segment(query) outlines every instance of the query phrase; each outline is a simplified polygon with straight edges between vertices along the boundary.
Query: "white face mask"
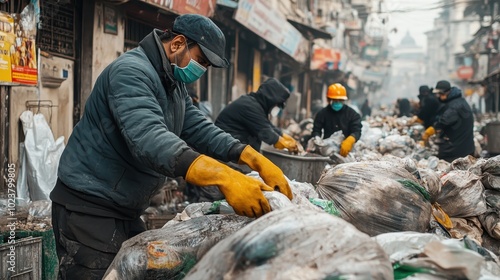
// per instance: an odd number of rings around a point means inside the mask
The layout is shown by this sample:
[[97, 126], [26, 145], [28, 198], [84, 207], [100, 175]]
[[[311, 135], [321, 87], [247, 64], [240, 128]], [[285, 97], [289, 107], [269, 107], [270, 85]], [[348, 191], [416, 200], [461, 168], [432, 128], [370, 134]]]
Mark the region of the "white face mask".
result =
[[280, 108], [276, 106], [277, 107], [275, 107], [272, 109], [271, 109], [270, 113], [272, 117], [274, 117], [278, 116], [279, 112], [280, 112]]

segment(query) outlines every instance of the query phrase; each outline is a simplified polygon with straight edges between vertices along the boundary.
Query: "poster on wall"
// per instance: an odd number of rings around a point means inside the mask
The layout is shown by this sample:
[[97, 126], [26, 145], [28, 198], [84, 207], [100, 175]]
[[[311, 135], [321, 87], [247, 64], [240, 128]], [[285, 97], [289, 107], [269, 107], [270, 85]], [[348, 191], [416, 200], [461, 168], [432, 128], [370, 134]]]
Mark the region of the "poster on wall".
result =
[[11, 54], [14, 50], [14, 43], [15, 39], [14, 28], [14, 20], [9, 14], [4, 12], [0, 12], [0, 82], [5, 83], [12, 83], [11, 62]]
[[15, 37], [14, 46], [11, 51], [12, 82], [25, 85], [37, 85], [38, 75], [35, 39], [36, 41], [36, 23], [33, 5], [27, 5], [20, 14], [12, 14], [14, 21], [14, 29]]

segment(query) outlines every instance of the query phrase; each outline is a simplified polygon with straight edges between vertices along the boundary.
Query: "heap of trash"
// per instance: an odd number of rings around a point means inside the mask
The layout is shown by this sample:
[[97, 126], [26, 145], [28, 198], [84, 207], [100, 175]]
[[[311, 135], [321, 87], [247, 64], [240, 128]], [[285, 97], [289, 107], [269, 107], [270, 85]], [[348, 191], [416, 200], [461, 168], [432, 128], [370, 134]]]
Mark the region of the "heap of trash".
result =
[[[446, 165], [439, 162], [422, 166], [421, 162], [409, 157], [402, 158], [387, 153], [378, 160], [348, 162], [326, 167], [317, 184], [289, 180], [294, 197], [291, 202], [279, 192], [264, 192], [273, 211], [257, 219], [238, 216], [225, 201], [192, 203], [161, 229], [149, 230], [125, 242], [106, 274], [105, 279], [220, 279], [494, 279], [500, 275], [500, 215], [500, 156], [487, 159], [464, 157]], [[248, 175], [259, 178], [257, 173], [253, 172]]]

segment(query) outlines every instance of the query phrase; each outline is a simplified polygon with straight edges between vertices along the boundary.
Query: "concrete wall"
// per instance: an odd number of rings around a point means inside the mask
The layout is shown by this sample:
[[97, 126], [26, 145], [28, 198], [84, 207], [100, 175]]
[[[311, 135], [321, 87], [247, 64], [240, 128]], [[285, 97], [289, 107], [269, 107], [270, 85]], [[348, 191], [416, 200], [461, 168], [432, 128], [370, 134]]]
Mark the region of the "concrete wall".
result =
[[93, 64], [93, 83], [94, 85], [98, 76], [104, 68], [122, 54], [124, 46], [124, 18], [121, 11], [118, 7], [110, 6], [117, 14], [118, 31], [117, 35], [113, 34], [105, 33], [104, 24], [105, 20], [104, 15], [104, 3], [96, 3], [95, 9], [94, 32]]
[[[19, 152], [18, 153], [19, 142], [23, 141], [24, 137], [21, 124], [19, 118], [22, 112], [27, 111], [26, 101], [46, 100], [50, 100], [54, 107], [50, 108], [41, 107], [39, 111], [44, 115], [52, 130], [55, 139], [61, 136], [65, 136], [65, 143], [66, 143], [72, 131], [73, 125], [73, 107], [74, 85], [74, 78], [73, 71], [75, 63], [71, 60], [54, 56], [49, 58], [40, 56], [40, 65], [44, 65], [50, 69], [58, 69], [57, 74], [64, 69], [68, 72], [68, 78], [61, 83], [59, 87], [53, 88], [43, 87], [43, 77], [40, 87], [12, 86], [10, 97], [10, 112], [9, 149], [10, 153], [9, 158], [9, 162], [18, 164], [18, 160]], [[31, 111], [36, 114], [39, 108], [32, 108]]]
[[[92, 62], [93, 60], [92, 79], [92, 86], [94, 85], [100, 73], [113, 61], [122, 54], [124, 47], [124, 16], [119, 6], [106, 6], [106, 8], [111, 7], [117, 14], [117, 34], [104, 33], [104, 25], [105, 19], [104, 14], [105, 4], [99, 2], [95, 4], [94, 17], [94, 22], [93, 53]], [[86, 102], [87, 97], [81, 101]]]

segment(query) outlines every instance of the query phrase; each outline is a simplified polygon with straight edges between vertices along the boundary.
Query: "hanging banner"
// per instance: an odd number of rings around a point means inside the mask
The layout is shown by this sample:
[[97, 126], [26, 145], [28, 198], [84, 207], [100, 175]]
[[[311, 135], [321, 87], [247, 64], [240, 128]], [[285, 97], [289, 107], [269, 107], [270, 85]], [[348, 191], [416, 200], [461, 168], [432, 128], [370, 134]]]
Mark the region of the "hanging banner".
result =
[[12, 82], [27, 85], [37, 85], [38, 77], [37, 61], [35, 39], [36, 41], [36, 23], [34, 13], [34, 9], [32, 5], [27, 5], [21, 14], [11, 14], [14, 18], [14, 22], [15, 42], [13, 50], [11, 54]]
[[210, 17], [214, 15], [216, 4], [216, 0], [202, 0], [204, 1], [196, 0], [141, 0], [144, 2], [150, 3], [154, 5], [165, 9], [170, 10], [175, 13], [182, 15], [183, 14], [198, 14]]
[[283, 14], [269, 6], [269, 2], [264, 0], [240, 0], [238, 3], [238, 8], [235, 14], [234, 19], [250, 30], [299, 62], [303, 63], [307, 60], [309, 53], [309, 46], [308, 42], [302, 35], [293, 25], [289, 23]]
[[313, 56], [311, 62], [311, 70], [335, 70], [339, 68], [339, 64], [341, 56], [340, 52], [335, 51], [334, 49], [326, 48], [315, 48], [313, 52]]
[[0, 12], [0, 82], [5, 83], [12, 83], [11, 62], [11, 55], [14, 51], [14, 43], [15, 39], [14, 28], [14, 19], [8, 14], [4, 12]]

